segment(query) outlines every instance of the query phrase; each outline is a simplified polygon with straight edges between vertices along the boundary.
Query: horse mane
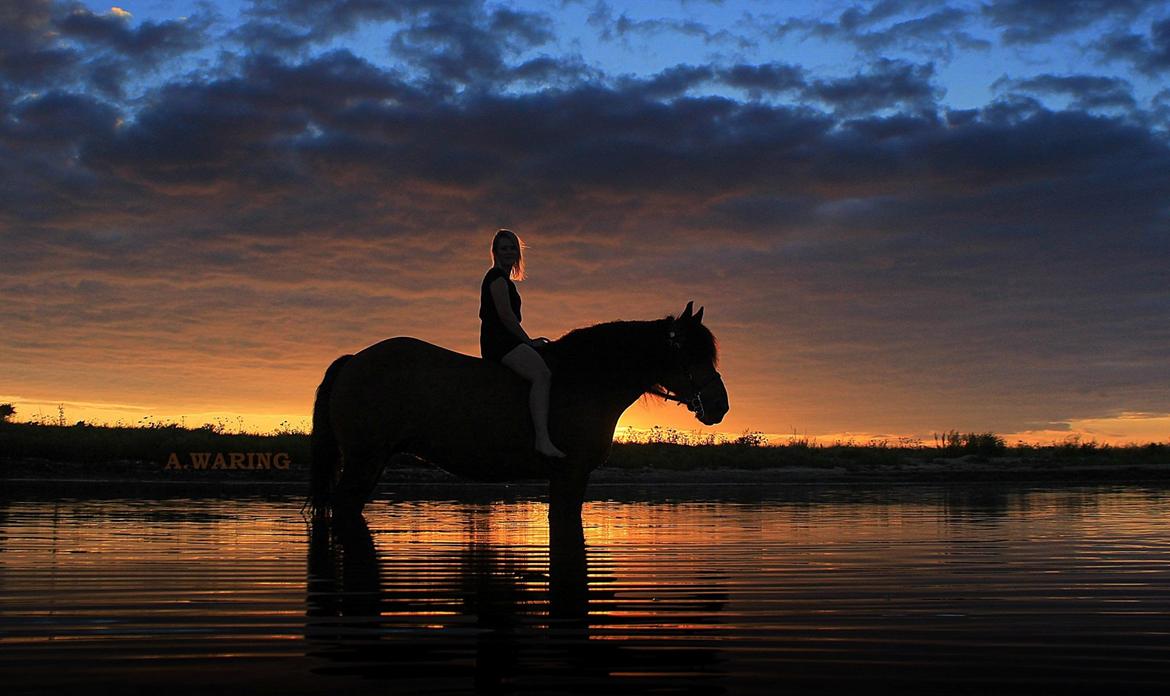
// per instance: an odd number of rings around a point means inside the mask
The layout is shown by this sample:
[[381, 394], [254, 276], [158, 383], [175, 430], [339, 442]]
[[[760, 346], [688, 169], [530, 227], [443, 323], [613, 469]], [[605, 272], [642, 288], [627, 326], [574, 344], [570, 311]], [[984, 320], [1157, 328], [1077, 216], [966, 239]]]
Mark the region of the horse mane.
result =
[[[672, 314], [661, 319], [646, 321], [615, 321], [574, 329], [551, 343], [548, 349], [562, 367], [572, 370], [638, 374], [640, 381], [651, 387], [659, 377], [667, 359], [668, 333], [676, 318]], [[690, 324], [683, 342], [683, 350], [688, 362], [709, 362], [714, 365], [718, 358], [717, 342], [710, 330], [700, 324]]]
[[[718, 366], [718, 343], [711, 331], [705, 326], [700, 323], [691, 325], [688, 329], [688, 333], [683, 347], [684, 351], [693, 362], [709, 362], [714, 366]], [[673, 320], [674, 316], [666, 317]]]

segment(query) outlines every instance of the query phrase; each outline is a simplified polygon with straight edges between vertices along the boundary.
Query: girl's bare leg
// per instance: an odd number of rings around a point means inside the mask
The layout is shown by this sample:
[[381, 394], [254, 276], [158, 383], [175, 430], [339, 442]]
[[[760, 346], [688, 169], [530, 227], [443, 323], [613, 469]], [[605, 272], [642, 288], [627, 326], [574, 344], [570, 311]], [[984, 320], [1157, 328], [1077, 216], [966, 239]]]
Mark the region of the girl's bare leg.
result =
[[531, 383], [529, 403], [535, 432], [535, 449], [541, 454], [549, 457], [562, 458], [567, 456], [552, 443], [548, 431], [549, 397], [551, 382], [551, 373], [544, 361], [537, 352], [528, 345], [521, 344], [507, 353], [502, 359], [503, 364], [522, 376]]

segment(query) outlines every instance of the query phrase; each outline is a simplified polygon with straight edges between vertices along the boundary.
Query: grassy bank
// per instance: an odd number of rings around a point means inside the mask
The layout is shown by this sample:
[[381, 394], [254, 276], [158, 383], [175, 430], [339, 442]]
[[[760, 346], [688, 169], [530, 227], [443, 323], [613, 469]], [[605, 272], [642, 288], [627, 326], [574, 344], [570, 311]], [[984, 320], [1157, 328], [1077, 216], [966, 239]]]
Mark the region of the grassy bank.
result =
[[961, 433], [953, 431], [936, 435], [931, 445], [916, 441], [839, 442], [834, 444], [816, 444], [804, 439], [794, 438], [785, 444], [770, 445], [757, 433], [747, 433], [737, 438], [720, 442], [698, 441], [678, 432], [666, 430], [641, 441], [625, 444], [616, 442], [610, 465], [620, 467], [648, 467], [668, 469], [719, 468], [755, 469], [788, 468], [844, 468], [849, 470], [930, 465], [948, 466], [994, 465], [1007, 468], [1017, 465], [1092, 465], [1124, 467], [1170, 467], [1170, 445], [1159, 443], [1117, 446], [1074, 440], [1046, 445], [1008, 444], [994, 433]]
[[[634, 441], [615, 442], [606, 470], [622, 481], [623, 472], [657, 474], [661, 479], [689, 472], [715, 472], [706, 479], [718, 480], [719, 472], [780, 472], [780, 478], [904, 478], [934, 480], [953, 480], [1015, 478], [1170, 479], [1170, 445], [1156, 443], [1120, 447], [1073, 441], [1043, 446], [1023, 445], [1008, 446], [994, 434], [961, 434], [953, 431], [936, 437], [932, 444], [872, 442], [819, 445], [800, 440], [774, 446], [753, 432], [731, 440], [697, 439], [683, 432], [658, 429]], [[142, 427], [72, 426], [0, 422], [0, 478], [97, 478], [211, 480], [219, 479], [297, 481], [308, 477], [309, 437], [300, 431], [269, 434], [227, 433], [212, 427], [188, 429], [173, 424]], [[417, 463], [405, 462], [399, 468], [417, 468]]]
[[80, 424], [69, 426], [28, 423], [0, 423], [0, 477], [74, 477], [109, 476], [131, 478], [149, 478], [163, 476], [170, 478], [270, 478], [276, 480], [306, 479], [310, 460], [308, 434], [293, 432], [270, 434], [226, 433], [220, 429], [208, 427], [189, 429], [173, 424], [145, 427], [121, 427]]

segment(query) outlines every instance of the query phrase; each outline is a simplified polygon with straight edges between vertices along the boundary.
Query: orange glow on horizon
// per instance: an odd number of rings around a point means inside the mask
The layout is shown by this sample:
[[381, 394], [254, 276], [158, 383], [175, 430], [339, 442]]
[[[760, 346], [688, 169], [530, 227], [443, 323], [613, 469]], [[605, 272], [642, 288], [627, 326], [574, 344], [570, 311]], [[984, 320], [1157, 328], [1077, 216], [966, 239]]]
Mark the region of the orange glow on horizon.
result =
[[[48, 401], [0, 394], [0, 403], [10, 403], [17, 409], [13, 421], [57, 425], [73, 425], [79, 422], [95, 425], [126, 427], [147, 427], [175, 424], [189, 429], [209, 425], [228, 433], [270, 434], [277, 432], [310, 432], [311, 418], [307, 408], [301, 411], [263, 410], [183, 410], [163, 404], [147, 405], [82, 401]], [[654, 399], [642, 399], [631, 406], [619, 421], [615, 436], [616, 441], [644, 441], [653, 437], [674, 436], [686, 444], [730, 441], [746, 434], [759, 434], [771, 444], [782, 445], [797, 442], [820, 446], [842, 445], [932, 446], [934, 433], [830, 432], [777, 432], [762, 428], [749, 427], [736, 429], [720, 426], [703, 426], [684, 408]], [[1009, 446], [1020, 442], [1032, 445], [1048, 445], [1074, 440], [1117, 446], [1170, 441], [1170, 414], [1125, 413], [1113, 418], [1074, 420], [1042, 430], [997, 433]], [[981, 432], [977, 429], [955, 428], [961, 432]]]

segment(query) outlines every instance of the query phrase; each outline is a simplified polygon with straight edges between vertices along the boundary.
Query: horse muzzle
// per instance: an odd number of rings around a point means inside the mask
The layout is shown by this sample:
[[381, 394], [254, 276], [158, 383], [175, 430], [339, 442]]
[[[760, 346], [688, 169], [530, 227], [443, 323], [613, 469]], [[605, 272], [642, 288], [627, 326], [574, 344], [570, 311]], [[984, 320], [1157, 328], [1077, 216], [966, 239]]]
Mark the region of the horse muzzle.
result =
[[687, 403], [687, 407], [701, 423], [708, 426], [720, 423], [729, 409], [728, 397], [725, 386], [720, 378], [713, 383], [696, 392]]

